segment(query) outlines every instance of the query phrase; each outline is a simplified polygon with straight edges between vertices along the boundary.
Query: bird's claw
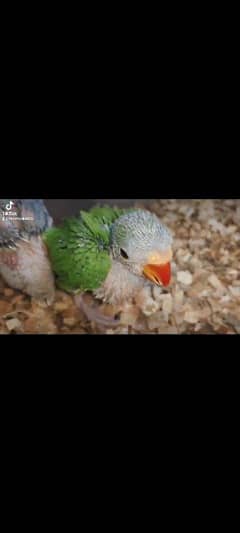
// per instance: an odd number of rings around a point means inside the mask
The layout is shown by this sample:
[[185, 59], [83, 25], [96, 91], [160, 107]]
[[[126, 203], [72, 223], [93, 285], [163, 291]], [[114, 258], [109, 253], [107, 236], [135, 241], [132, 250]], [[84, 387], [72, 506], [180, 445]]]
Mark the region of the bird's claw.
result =
[[38, 296], [33, 297], [32, 299], [41, 307], [45, 308], [50, 306], [53, 304], [55, 297], [55, 293], [50, 293], [52, 294], [46, 294]]

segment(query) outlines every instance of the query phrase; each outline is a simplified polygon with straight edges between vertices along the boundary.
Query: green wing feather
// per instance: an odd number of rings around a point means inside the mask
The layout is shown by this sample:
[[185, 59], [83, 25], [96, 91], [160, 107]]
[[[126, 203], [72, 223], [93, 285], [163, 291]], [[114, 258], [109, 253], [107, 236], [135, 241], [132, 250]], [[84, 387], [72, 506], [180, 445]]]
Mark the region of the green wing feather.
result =
[[79, 217], [75, 218], [66, 219], [63, 223], [61, 227], [53, 227], [46, 231], [43, 237], [48, 249], [53, 270], [56, 275], [57, 283], [60, 287], [67, 291], [75, 292], [80, 291], [95, 290], [100, 287], [106, 278], [111, 266], [110, 251], [110, 229], [113, 222], [122, 214], [127, 211], [119, 209], [112, 209], [108, 207], [94, 207], [89, 212], [81, 211]]

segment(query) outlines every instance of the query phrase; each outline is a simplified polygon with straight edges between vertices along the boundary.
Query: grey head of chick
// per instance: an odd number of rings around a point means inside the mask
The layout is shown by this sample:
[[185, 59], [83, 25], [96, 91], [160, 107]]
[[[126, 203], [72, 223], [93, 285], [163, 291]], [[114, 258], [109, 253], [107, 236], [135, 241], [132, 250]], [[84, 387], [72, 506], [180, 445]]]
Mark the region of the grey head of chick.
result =
[[0, 245], [9, 246], [14, 245], [18, 239], [30, 237], [34, 235], [39, 235], [44, 232], [47, 228], [52, 226], [53, 221], [46, 208], [43, 199], [16, 199], [10, 200], [4, 199], [0, 199]]
[[124, 267], [137, 276], [145, 277], [153, 283], [165, 286], [169, 284], [171, 277], [171, 269], [170, 262], [172, 258], [172, 236], [164, 224], [160, 221], [156, 215], [148, 211], [139, 209], [123, 215], [113, 224], [111, 231], [111, 247], [114, 260], [120, 262]]

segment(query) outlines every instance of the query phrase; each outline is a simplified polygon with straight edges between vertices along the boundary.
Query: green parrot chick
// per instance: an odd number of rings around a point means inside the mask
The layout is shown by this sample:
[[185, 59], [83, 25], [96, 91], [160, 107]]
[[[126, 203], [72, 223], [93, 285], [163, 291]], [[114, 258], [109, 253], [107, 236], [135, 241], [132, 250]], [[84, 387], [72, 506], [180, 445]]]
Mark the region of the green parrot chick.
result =
[[127, 211], [105, 207], [95, 207], [89, 213], [81, 211], [80, 217], [66, 220], [60, 228], [52, 228], [46, 232], [44, 240], [47, 244], [52, 265], [59, 286], [65, 290], [75, 293], [87, 291], [92, 291], [96, 297], [106, 302], [114, 304], [120, 304], [131, 298], [146, 284], [168, 285], [171, 277], [170, 264], [172, 257], [172, 237], [169, 231], [159, 220], [156, 215], [141, 209]]

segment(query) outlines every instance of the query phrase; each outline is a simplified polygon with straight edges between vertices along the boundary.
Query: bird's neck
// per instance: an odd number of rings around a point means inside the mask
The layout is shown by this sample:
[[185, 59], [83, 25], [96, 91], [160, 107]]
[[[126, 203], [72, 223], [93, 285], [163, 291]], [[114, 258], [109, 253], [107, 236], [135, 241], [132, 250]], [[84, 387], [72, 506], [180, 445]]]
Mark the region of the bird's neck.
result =
[[107, 277], [105, 281], [100, 288], [95, 291], [95, 296], [100, 299], [109, 303], [114, 304], [120, 304], [125, 301], [134, 297], [135, 293], [144, 285], [144, 279], [132, 273], [128, 270], [119, 262], [112, 259], [112, 265]]

